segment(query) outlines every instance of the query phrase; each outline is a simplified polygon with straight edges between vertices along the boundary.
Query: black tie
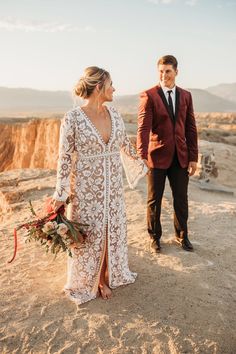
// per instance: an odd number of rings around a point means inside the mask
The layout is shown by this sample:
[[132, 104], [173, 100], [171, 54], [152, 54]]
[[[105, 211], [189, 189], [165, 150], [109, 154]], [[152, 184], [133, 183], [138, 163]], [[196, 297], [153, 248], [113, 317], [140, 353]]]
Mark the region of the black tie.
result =
[[173, 120], [175, 119], [173, 104], [172, 98], [171, 96], [172, 90], [169, 90], [167, 91], [168, 95], [168, 103], [171, 113]]

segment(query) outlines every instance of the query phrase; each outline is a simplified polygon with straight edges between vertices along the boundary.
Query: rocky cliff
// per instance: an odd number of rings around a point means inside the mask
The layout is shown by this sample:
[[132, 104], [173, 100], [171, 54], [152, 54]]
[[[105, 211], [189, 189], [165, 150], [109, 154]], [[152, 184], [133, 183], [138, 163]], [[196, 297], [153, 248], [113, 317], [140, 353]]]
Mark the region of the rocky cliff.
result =
[[22, 168], [42, 168], [55, 169], [57, 164], [59, 133], [61, 120], [57, 119], [33, 119], [26, 121], [28, 120], [22, 122], [13, 120], [9, 120], [0, 121], [0, 171]]
[[[48, 169], [55, 170], [57, 166], [58, 154], [58, 147], [61, 119], [32, 119], [0, 119], [0, 172], [17, 169], [24, 169], [28, 168], [33, 169]], [[203, 140], [199, 140], [199, 148], [202, 161], [209, 160], [209, 156], [214, 156], [215, 172], [217, 168], [217, 182], [228, 187], [235, 188], [235, 177], [236, 147], [231, 145], [227, 140], [225, 145], [225, 138], [235, 138], [235, 116], [230, 120], [223, 117], [218, 121], [213, 115], [211, 119], [204, 116], [198, 119], [198, 130], [201, 139], [201, 129], [207, 129], [206, 139], [214, 141], [208, 142]], [[126, 122], [126, 130], [132, 142], [136, 145], [136, 132], [137, 128], [136, 124], [128, 123], [130, 117], [124, 117]], [[214, 133], [209, 136], [212, 127], [220, 132], [220, 138]], [[197, 176], [207, 167], [208, 169], [214, 166], [200, 166]], [[234, 134], [231, 136], [224, 136], [230, 133]]]

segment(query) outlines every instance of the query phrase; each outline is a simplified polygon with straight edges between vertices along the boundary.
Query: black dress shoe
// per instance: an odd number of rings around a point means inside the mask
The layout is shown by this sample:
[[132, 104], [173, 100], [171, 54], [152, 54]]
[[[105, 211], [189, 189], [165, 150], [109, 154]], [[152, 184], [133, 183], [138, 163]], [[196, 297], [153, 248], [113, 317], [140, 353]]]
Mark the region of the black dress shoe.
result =
[[150, 245], [151, 249], [155, 251], [156, 253], [160, 253], [161, 252], [161, 248], [160, 239], [154, 239], [156, 240], [151, 240], [151, 244]]
[[193, 251], [193, 247], [190, 241], [187, 236], [185, 236], [182, 238], [176, 236], [176, 242], [180, 244], [184, 250], [189, 251]]

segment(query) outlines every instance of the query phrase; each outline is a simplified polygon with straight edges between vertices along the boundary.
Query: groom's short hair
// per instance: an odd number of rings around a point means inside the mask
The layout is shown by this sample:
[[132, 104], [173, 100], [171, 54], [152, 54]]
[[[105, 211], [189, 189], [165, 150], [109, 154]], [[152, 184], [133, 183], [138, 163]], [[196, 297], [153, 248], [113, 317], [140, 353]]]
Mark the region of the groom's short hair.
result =
[[157, 66], [162, 65], [172, 65], [175, 70], [177, 69], [178, 65], [177, 59], [172, 55], [164, 55], [166, 56], [162, 56], [159, 60], [158, 59]]

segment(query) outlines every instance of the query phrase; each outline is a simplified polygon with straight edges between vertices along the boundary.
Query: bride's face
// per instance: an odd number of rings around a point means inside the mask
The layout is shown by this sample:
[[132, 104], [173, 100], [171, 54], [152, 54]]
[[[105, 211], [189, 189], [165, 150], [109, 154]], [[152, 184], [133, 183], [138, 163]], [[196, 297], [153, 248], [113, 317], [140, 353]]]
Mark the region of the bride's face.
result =
[[109, 78], [105, 81], [103, 94], [104, 96], [104, 101], [108, 101], [108, 102], [113, 100], [113, 92], [115, 91], [115, 87], [114, 89], [113, 84], [110, 78]]

